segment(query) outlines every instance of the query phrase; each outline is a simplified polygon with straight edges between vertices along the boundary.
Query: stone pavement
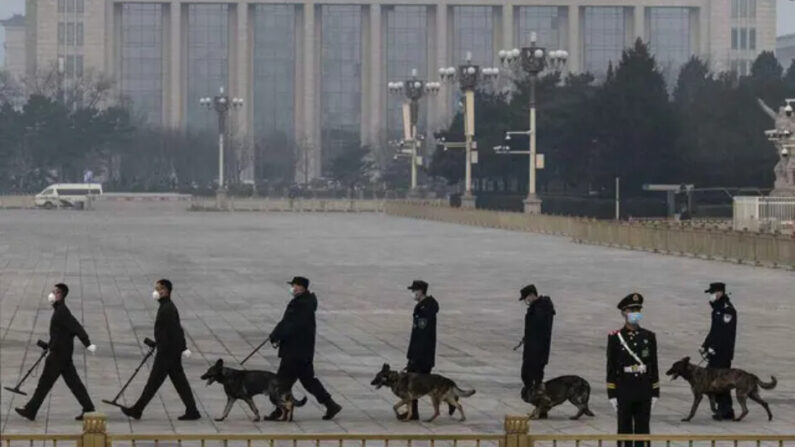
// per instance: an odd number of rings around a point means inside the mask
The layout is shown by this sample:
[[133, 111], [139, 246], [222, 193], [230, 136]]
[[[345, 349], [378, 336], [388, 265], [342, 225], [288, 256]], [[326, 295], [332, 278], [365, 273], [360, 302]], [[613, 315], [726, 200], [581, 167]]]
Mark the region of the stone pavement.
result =
[[[38, 355], [37, 338], [46, 339], [51, 310], [45, 298], [54, 283], [63, 280], [73, 289], [67, 303], [99, 348], [93, 356], [77, 344], [74, 359], [98, 409], [108, 414], [110, 433], [191, 432], [413, 432], [501, 432], [503, 414], [521, 414], [531, 409], [519, 399], [521, 355], [510, 350], [522, 336], [524, 306], [516, 301], [519, 288], [531, 281], [552, 298], [557, 308], [548, 378], [564, 374], [581, 374], [592, 384], [591, 406], [597, 417], [568, 421], [575, 409], [567, 403], [551, 411], [551, 419], [532, 423], [533, 431], [574, 433], [615, 432], [615, 418], [605, 398], [604, 349], [608, 332], [622, 324], [615, 303], [628, 292], [638, 291], [647, 297], [644, 325], [657, 332], [662, 370], [684, 355], [694, 356], [709, 326], [709, 307], [703, 291], [708, 281], [725, 280], [740, 314], [735, 364], [767, 379], [773, 373], [780, 380], [777, 390], [761, 392], [771, 405], [775, 420], [768, 423], [760, 406], [749, 402], [750, 414], [743, 423], [712, 423], [706, 401], [691, 424], [679, 423], [690, 407], [691, 395], [685, 382], [663, 379], [661, 399], [652, 419], [653, 432], [684, 433], [792, 433], [795, 422], [795, 354], [792, 348], [795, 274], [791, 272], [576, 244], [562, 238], [376, 215], [227, 213], [191, 213], [166, 206], [131, 205], [88, 212], [54, 211], [0, 211], [0, 381], [11, 386]], [[232, 364], [243, 359], [273, 328], [289, 299], [286, 281], [296, 274], [308, 276], [319, 299], [316, 374], [345, 408], [335, 421], [321, 421], [322, 410], [314, 400], [297, 412], [296, 424], [253, 423], [247, 406], [239, 402], [226, 422], [213, 422], [226, 401], [220, 385], [206, 387], [198, 377], [219, 357]], [[397, 422], [390, 409], [395, 398], [388, 389], [376, 391], [368, 384], [383, 362], [404, 367], [413, 303], [406, 286], [415, 278], [426, 279], [440, 304], [437, 371], [478, 392], [463, 403], [469, 418], [463, 425], [443, 415], [434, 424]], [[125, 419], [117, 409], [99, 402], [113, 397], [144, 355], [143, 337], [152, 336], [156, 305], [150, 296], [154, 280], [170, 277], [193, 357], [184, 363], [203, 415], [200, 422], [177, 422], [184, 409], [170, 383], [166, 383], [138, 422]], [[72, 420], [80, 407], [60, 380], [34, 423], [19, 418], [12, 410], [26, 399], [3, 391], [0, 406], [1, 432], [76, 432], [80, 427]], [[247, 364], [249, 368], [276, 370], [278, 359], [269, 346]], [[123, 401], [130, 404], [141, 392], [150, 362], [126, 392]], [[256, 400], [262, 414], [270, 411], [270, 404], [262, 396]], [[22, 387], [30, 393], [35, 389], [36, 375]], [[422, 402], [421, 415], [429, 415], [429, 403]]]

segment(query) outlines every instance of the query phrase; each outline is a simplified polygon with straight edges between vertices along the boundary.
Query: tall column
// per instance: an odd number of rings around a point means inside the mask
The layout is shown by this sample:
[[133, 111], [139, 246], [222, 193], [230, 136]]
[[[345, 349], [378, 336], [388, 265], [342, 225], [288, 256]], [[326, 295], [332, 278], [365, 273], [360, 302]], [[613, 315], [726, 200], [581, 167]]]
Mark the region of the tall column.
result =
[[169, 73], [169, 81], [167, 85], [167, 89], [169, 93], [169, 116], [167, 121], [172, 128], [181, 128], [183, 125], [182, 113], [183, 105], [183, 92], [186, 87], [187, 82], [183, 82], [182, 75], [182, 68], [183, 56], [182, 52], [183, 44], [183, 29], [182, 31], [183, 19], [182, 6], [180, 0], [171, 0], [169, 7], [170, 23], [169, 27], [170, 31], [169, 46], [168, 45], [169, 59], [168, 69]]
[[384, 116], [385, 112], [385, 106], [382, 100], [386, 85], [383, 74], [383, 59], [384, 55], [382, 39], [383, 35], [382, 20], [383, 9], [379, 3], [371, 3], [369, 7], [369, 37], [368, 41], [369, 49], [367, 56], [369, 60], [367, 64], [368, 72], [368, 84], [369, 88], [367, 109], [363, 109], [363, 115], [366, 111], [368, 127], [365, 142], [376, 147], [385, 128]]
[[246, 166], [241, 175], [241, 181], [253, 181], [255, 174], [255, 160], [254, 137], [251, 125], [253, 121], [252, 54], [250, 17], [249, 12], [249, 3], [239, 0], [236, 6], [236, 46], [235, 50], [236, 68], [230, 73], [235, 73], [234, 87], [231, 91], [231, 94], [244, 100], [243, 107], [235, 113], [236, 133], [242, 145], [240, 149], [246, 151]]
[[[302, 104], [303, 116], [300, 125], [302, 129], [298, 142], [300, 150], [309, 151], [309, 157], [308, 167], [310, 179], [319, 176], [321, 171], [321, 151], [319, 135], [319, 124], [317, 118], [319, 114], [317, 96], [319, 81], [318, 73], [319, 65], [317, 60], [319, 56], [315, 54], [315, 48], [320, 30], [316, 18], [316, 7], [313, 1], [306, 1], [303, 5], [303, 13], [302, 48], [298, 56], [302, 59], [302, 72], [303, 76], [302, 89]], [[304, 168], [299, 167], [298, 170], [302, 172]]]
[[501, 49], [510, 49], [514, 48], [515, 23], [514, 18], [514, 5], [511, 3], [507, 3], [502, 5], [502, 19], [501, 17], [502, 38]]
[[568, 7], [568, 51], [569, 55], [568, 62], [568, 70], [573, 73], [578, 73], [582, 71], [583, 63], [583, 44], [580, 31], [581, 29], [580, 6], [575, 4]]
[[[441, 67], [445, 67], [450, 66], [453, 62], [450, 57], [449, 32], [449, 16], [448, 5], [445, 3], [437, 3], [434, 8], [435, 10], [435, 30], [433, 42], [433, 50], [436, 56], [434, 75], [435, 80], [439, 79], [438, 70]], [[434, 106], [436, 119], [434, 127], [438, 129], [445, 128], [449, 125], [449, 109], [451, 90], [457, 87], [450, 85], [444, 85], [436, 97]]]
[[634, 34], [633, 41], [639, 38], [644, 42], [648, 42], [648, 39], [646, 35], [646, 8], [641, 5], [634, 5], [634, 13], [633, 26]]

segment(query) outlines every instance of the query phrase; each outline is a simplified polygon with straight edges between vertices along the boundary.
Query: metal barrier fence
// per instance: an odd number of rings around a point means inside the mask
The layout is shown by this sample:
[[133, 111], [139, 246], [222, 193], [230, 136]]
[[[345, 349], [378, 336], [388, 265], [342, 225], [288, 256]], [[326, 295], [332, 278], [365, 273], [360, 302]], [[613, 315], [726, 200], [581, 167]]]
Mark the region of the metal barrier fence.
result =
[[650, 443], [651, 447], [773, 447], [789, 447], [795, 444], [795, 435], [784, 434], [768, 435], [734, 434], [730, 435], [688, 434], [617, 435], [613, 434], [543, 434], [531, 433], [527, 416], [505, 416], [504, 433], [486, 434], [275, 434], [260, 433], [244, 434], [240, 433], [226, 434], [108, 434], [105, 416], [100, 413], [87, 413], [84, 418], [82, 434], [0, 434], [0, 446], [5, 447], [228, 447], [604, 447], [605, 442], [611, 445], [618, 441], [642, 441]]
[[733, 226], [734, 230], [769, 231], [792, 230], [795, 225], [795, 197], [767, 197], [755, 196], [751, 197], [734, 197], [733, 210]]
[[383, 212], [385, 200], [381, 199], [335, 199], [275, 198], [244, 198], [226, 197], [220, 207], [217, 198], [201, 197], [192, 197], [190, 209], [196, 211], [212, 210], [239, 211], [293, 212]]
[[519, 213], [445, 207], [413, 203], [409, 201], [389, 201], [385, 207], [385, 212], [390, 215], [433, 220], [462, 224], [519, 231], [568, 236], [575, 242], [694, 257], [763, 266], [795, 269], [795, 238], [779, 235], [682, 226], [660, 225], [655, 223], [606, 221], [562, 216], [534, 215]]

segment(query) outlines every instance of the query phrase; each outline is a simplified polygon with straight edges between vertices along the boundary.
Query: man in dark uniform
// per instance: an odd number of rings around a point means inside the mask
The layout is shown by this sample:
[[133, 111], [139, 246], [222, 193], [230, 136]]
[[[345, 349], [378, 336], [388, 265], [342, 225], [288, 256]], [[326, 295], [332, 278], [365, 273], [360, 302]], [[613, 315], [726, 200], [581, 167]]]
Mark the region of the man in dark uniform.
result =
[[[608, 338], [607, 349], [607, 389], [609, 401], [617, 413], [618, 427], [618, 434], [650, 434], [650, 419], [651, 411], [659, 397], [659, 379], [656, 338], [654, 333], [640, 327], [641, 313], [643, 298], [639, 293], [632, 293], [621, 300], [617, 307], [621, 310], [625, 320], [624, 327], [611, 333]], [[633, 442], [618, 442], [619, 447], [630, 447]], [[649, 443], [642, 441], [636, 441], [633, 446], [641, 447]]]
[[151, 372], [140, 398], [132, 407], [121, 407], [124, 414], [135, 419], [140, 419], [145, 408], [168, 376], [171, 380], [186, 408], [185, 414], [177, 418], [181, 420], [198, 420], [201, 416], [196, 406], [195, 399], [183, 369], [182, 357], [188, 358], [192, 354], [187, 348], [184, 333], [180, 323], [179, 313], [171, 298], [173, 287], [171, 282], [165, 278], [156, 282], [152, 297], [159, 305], [154, 328], [155, 341], [157, 350]]
[[[427, 295], [428, 283], [421, 280], [416, 280], [407, 288], [414, 293], [414, 298], [417, 302], [413, 312], [413, 321], [409, 347], [407, 354], [408, 363], [405, 370], [412, 373], [429, 374], [435, 365], [436, 331], [437, 322], [436, 317], [440, 307], [434, 297]], [[419, 420], [418, 407], [418, 400], [412, 400], [412, 415], [411, 420]]]
[[30, 420], [34, 420], [38, 411], [46, 396], [58, 378], [62, 376], [67, 385], [82, 407], [82, 413], [74, 419], [82, 420], [84, 413], [94, 411], [94, 406], [83, 383], [78, 375], [73, 361], [74, 337], [78, 337], [89, 352], [94, 353], [97, 348], [91, 342], [85, 330], [72, 314], [66, 305], [65, 300], [69, 292], [68, 288], [63, 282], [55, 285], [48, 297], [54, 311], [51, 319], [49, 331], [50, 337], [48, 348], [49, 352], [45, 361], [45, 365], [34, 394], [28, 403], [22, 408], [14, 408], [18, 414]]
[[[519, 300], [525, 302], [528, 307], [525, 317], [524, 336], [523, 340], [524, 348], [521, 375], [524, 386], [522, 393], [529, 392], [536, 386], [543, 386], [544, 369], [549, 359], [553, 321], [555, 311], [551, 299], [547, 296], [539, 296], [536, 287], [531, 284], [521, 289]], [[540, 413], [539, 418], [547, 418], [546, 413]]]
[[[705, 293], [710, 294], [710, 303], [712, 310], [711, 328], [700, 349], [701, 354], [708, 360], [707, 368], [717, 369], [730, 368], [733, 358], [735, 345], [737, 322], [737, 314], [725, 291], [725, 283], [711, 283]], [[716, 420], [734, 420], [734, 415], [730, 390], [715, 396], [717, 411], [712, 417]]]
[[[269, 339], [271, 343], [279, 349], [278, 354], [281, 360], [277, 373], [281, 386], [289, 391], [298, 379], [304, 388], [317, 399], [320, 404], [326, 406], [326, 412], [322, 419], [329, 420], [341, 411], [342, 407], [336, 403], [315, 375], [313, 363], [316, 335], [316, 321], [315, 314], [318, 304], [316, 295], [308, 290], [309, 282], [307, 278], [297, 276], [290, 280], [292, 299], [288, 304], [282, 319], [270, 334]], [[278, 408], [265, 419], [276, 420], [282, 416]]]

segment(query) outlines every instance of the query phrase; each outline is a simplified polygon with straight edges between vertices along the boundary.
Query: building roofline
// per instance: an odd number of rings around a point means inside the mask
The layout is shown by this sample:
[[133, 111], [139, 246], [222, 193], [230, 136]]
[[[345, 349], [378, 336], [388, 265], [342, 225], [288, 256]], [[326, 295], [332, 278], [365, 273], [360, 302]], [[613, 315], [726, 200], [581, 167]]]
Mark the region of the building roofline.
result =
[[3, 25], [4, 27], [23, 26], [25, 25], [25, 16], [20, 14], [15, 14], [9, 18], [4, 20], [0, 20], [0, 25]]

